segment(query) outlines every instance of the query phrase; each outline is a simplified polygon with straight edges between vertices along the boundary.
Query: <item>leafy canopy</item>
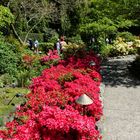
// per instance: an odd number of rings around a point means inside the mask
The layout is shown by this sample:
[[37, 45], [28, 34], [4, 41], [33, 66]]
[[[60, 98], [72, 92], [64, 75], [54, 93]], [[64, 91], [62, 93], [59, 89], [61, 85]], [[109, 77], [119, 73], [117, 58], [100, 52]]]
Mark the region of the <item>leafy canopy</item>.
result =
[[12, 13], [11, 14], [10, 9], [1, 5], [0, 6], [0, 29], [4, 27], [6, 27], [12, 23], [14, 22], [14, 17]]

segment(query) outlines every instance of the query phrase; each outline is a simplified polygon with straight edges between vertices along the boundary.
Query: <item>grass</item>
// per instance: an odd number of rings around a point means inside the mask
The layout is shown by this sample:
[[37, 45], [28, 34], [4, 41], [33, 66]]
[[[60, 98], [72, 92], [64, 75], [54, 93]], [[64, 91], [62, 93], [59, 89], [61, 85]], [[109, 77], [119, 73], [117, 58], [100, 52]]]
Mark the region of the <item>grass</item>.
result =
[[[19, 93], [23, 95], [25, 95], [29, 93], [29, 90], [25, 88], [11, 88], [7, 87], [9, 88], [0, 88], [0, 126], [2, 126], [9, 118], [8, 116], [15, 111], [15, 106], [18, 105], [19, 105], [25, 101], [26, 100], [22, 97], [16, 97], [11, 101], [13, 102], [11, 102], [9, 101], [18, 93]], [[9, 102], [11, 103], [10, 104], [8, 104]]]

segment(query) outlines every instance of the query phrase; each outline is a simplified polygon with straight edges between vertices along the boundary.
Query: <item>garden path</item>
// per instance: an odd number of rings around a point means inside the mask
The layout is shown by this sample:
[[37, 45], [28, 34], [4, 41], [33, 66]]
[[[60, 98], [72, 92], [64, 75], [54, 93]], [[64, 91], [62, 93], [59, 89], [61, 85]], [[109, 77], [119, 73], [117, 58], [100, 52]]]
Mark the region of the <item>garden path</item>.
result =
[[140, 81], [137, 80], [131, 77], [127, 67], [128, 66], [130, 62], [134, 60], [135, 56], [129, 56], [127, 57], [121, 58], [117, 58], [109, 59], [105, 62], [103, 62], [102, 67], [105, 67], [102, 72], [103, 78], [103, 83], [106, 85], [105, 90], [103, 96], [104, 110], [103, 108], [104, 114], [104, 115], [101, 120], [99, 125], [99, 129], [100, 129], [103, 136], [103, 140], [140, 140]]

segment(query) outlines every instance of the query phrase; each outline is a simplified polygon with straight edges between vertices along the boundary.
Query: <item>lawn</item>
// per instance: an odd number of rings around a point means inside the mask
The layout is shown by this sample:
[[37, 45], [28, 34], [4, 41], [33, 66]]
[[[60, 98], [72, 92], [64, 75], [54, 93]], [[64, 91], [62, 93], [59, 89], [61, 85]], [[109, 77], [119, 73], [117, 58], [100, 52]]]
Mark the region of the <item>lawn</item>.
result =
[[[15, 110], [17, 105], [21, 104], [25, 102], [25, 98], [23, 97], [17, 97], [14, 95], [21, 93], [19, 94], [25, 95], [30, 92], [29, 91], [27, 88], [17, 88], [7, 87], [3, 87], [5, 88], [0, 88], [0, 125], [1, 127], [6, 120], [7, 122], [9, 118], [10, 120], [9, 115], [9, 114], [13, 113]], [[12, 99], [13, 97], [13, 101]]]

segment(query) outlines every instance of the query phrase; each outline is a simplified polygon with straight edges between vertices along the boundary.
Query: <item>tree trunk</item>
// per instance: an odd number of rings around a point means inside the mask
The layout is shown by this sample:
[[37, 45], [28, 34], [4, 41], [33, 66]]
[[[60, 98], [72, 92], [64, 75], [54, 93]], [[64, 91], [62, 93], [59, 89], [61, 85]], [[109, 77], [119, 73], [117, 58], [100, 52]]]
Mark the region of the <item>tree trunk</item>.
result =
[[18, 34], [13, 24], [11, 24], [12, 29], [15, 36], [17, 38], [21, 45], [24, 45], [24, 43]]

